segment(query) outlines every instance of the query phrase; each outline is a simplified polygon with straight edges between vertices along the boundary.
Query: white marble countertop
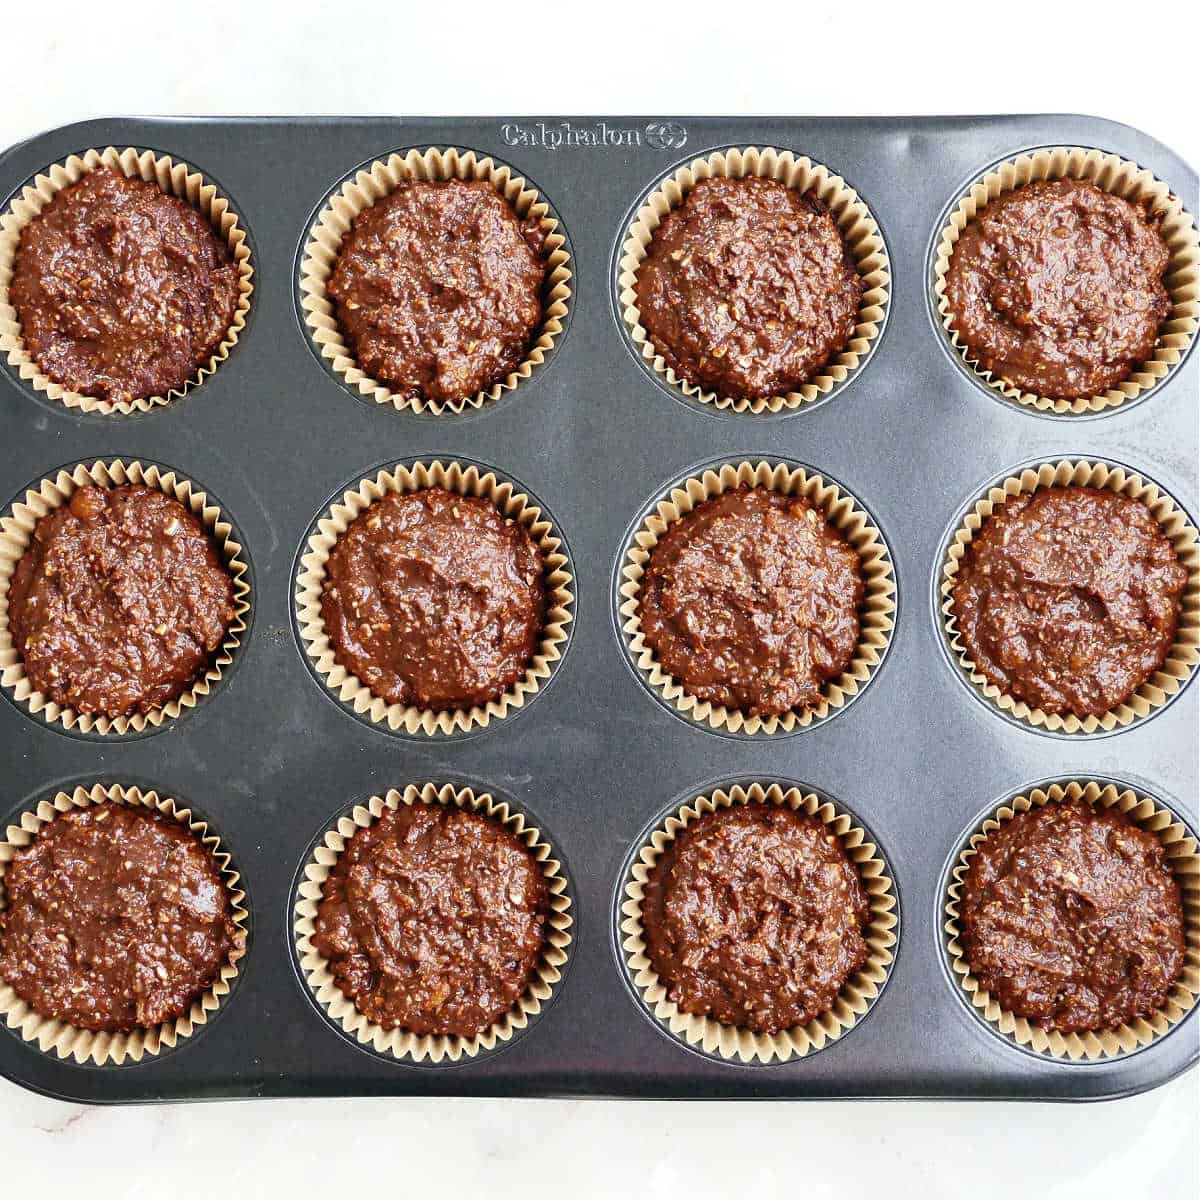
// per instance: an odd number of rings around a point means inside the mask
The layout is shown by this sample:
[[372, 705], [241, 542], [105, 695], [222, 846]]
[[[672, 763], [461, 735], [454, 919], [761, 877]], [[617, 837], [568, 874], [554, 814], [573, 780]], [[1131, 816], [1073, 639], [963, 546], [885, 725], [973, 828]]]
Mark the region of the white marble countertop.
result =
[[[1083, 22], [1071, 8], [1009, 0], [1000, 23], [994, 9], [906, 4], [736, 5], [736, 29], [727, 2], [555, 7], [544, 32], [532, 34], [529, 13], [463, 0], [415, 15], [395, 0], [362, 0], [355, 6], [305, 6], [280, 0], [208, 8], [129, 0], [87, 7], [52, 1], [5, 11], [0, 147], [70, 119], [125, 113], [826, 112], [1085, 111], [1135, 124], [1198, 161], [1194, 77], [1169, 58], [1126, 45], [1115, 63], [1111, 27], [1099, 11]], [[52, 1198], [88, 1186], [87, 1199], [294, 1196], [327, 1182], [371, 1195], [527, 1197], [544, 1188], [583, 1199], [636, 1191], [655, 1196], [833, 1197], [883, 1186], [890, 1194], [928, 1197], [1193, 1200], [1200, 1192], [1200, 1078], [1195, 1071], [1150, 1094], [1104, 1105], [611, 1103], [579, 1101], [276, 1101], [119, 1109], [84, 1108], [46, 1100], [0, 1080], [0, 1123], [7, 1152], [3, 1191]], [[772, 36], [761, 36], [754, 10], [772, 15]], [[353, 7], [357, 29], [338, 24]]]
[[661, 1200], [745, 1197], [755, 1200], [820, 1200], [863, 1195], [883, 1185], [885, 1195], [933, 1200], [1195, 1200], [1200, 1184], [1197, 1156], [1197, 1075], [1194, 1071], [1151, 1094], [1101, 1105], [922, 1103], [802, 1103], [423, 1100], [269, 1101], [118, 1109], [73, 1107], [34, 1096], [0, 1080], [0, 1114], [9, 1155], [3, 1180], [6, 1194], [57, 1197], [53, 1182], [88, 1180], [88, 1200], [189, 1200], [214, 1197], [298, 1197], [330, 1177], [342, 1194], [437, 1200], [449, 1197], [531, 1200], [540, 1184], [571, 1200], [639, 1194]]

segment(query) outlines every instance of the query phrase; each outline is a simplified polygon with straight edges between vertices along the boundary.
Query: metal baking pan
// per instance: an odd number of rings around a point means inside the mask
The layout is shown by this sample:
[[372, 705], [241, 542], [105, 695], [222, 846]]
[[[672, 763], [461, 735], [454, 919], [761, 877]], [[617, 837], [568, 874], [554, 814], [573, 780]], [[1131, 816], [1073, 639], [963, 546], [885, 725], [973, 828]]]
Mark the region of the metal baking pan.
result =
[[[281, 1095], [435, 1094], [684, 1097], [915, 1097], [1084, 1100], [1125, 1095], [1163, 1084], [1198, 1059], [1197, 1012], [1142, 1051], [1094, 1064], [1050, 1061], [1016, 1048], [977, 1018], [947, 974], [940, 930], [944, 867], [980, 814], [1036, 780], [1083, 777], [1125, 780], [1171, 806], [1195, 829], [1197, 687], [1134, 728], [1104, 738], [1055, 738], [1005, 720], [962, 686], [944, 653], [930, 595], [949, 525], [982, 483], [1029, 459], [1092, 455], [1137, 467], [1197, 514], [1197, 356], [1193, 354], [1145, 401], [1090, 419], [1043, 416], [992, 396], [961, 369], [930, 316], [928, 256], [945, 207], [983, 168], [1028, 148], [1056, 144], [1093, 146], [1134, 160], [1168, 182], [1191, 214], [1197, 213], [1197, 174], [1170, 149], [1137, 130], [1086, 116], [839, 118], [103, 119], [42, 133], [0, 155], [0, 195], [6, 199], [45, 166], [89, 147], [142, 146], [186, 160], [224, 191], [249, 232], [257, 276], [248, 324], [230, 358], [201, 386], [145, 416], [85, 416], [39, 396], [7, 368], [0, 384], [0, 495], [6, 500], [61, 465], [117, 456], [169, 464], [212, 492], [241, 534], [253, 574], [253, 621], [235, 669], [197, 709], [152, 736], [123, 740], [73, 736], [28, 715], [6, 693], [0, 709], [4, 823], [66, 782], [146, 783], [190, 804], [216, 828], [243, 874], [250, 908], [250, 949], [233, 992], [207, 1026], [172, 1051], [122, 1068], [69, 1064], [0, 1029], [0, 1072], [26, 1087], [75, 1101], [120, 1102]], [[465, 782], [509, 796], [536, 817], [564, 857], [575, 899], [575, 944], [565, 979], [542, 1017], [502, 1051], [452, 1065], [417, 1065], [375, 1055], [334, 1029], [301, 983], [291, 921], [296, 877], [313, 841], [350, 803], [390, 787], [425, 780]], [[865, 1020], [823, 1050], [782, 1065], [735, 1065], [689, 1049], [663, 1031], [636, 1000], [618, 952], [615, 909], [627, 859], [647, 827], [685, 799], [733, 779], [794, 780], [834, 799], [872, 831], [894, 872], [900, 915], [898, 953], [887, 985]], [[489, 464], [546, 502], [568, 542], [577, 582], [572, 645], [551, 682], [526, 710], [469, 738], [400, 737], [348, 715], [306, 669], [293, 621], [293, 564], [310, 524], [331, 496], [381, 463], [440, 456]], [[898, 579], [897, 627], [887, 659], [853, 706], [791, 737], [727, 737], [688, 723], [650, 694], [630, 667], [615, 620], [614, 579], [628, 529], [665, 485], [701, 462], [762, 457], [803, 462], [845, 485], [875, 517], [891, 548]], [[873, 209], [890, 250], [893, 288], [887, 325], [870, 360], [832, 400], [780, 416], [726, 415], [673, 393], [632, 355], [615, 306], [614, 261], [633, 204], [674, 167], [713, 148], [748, 145], [787, 147], [842, 174]], [[569, 322], [546, 365], [499, 401], [463, 415], [419, 416], [357, 398], [320, 365], [297, 314], [297, 260], [316, 208], [350, 171], [395, 149], [451, 144], [500, 158], [532, 181], [561, 218], [572, 245], [574, 277]]]

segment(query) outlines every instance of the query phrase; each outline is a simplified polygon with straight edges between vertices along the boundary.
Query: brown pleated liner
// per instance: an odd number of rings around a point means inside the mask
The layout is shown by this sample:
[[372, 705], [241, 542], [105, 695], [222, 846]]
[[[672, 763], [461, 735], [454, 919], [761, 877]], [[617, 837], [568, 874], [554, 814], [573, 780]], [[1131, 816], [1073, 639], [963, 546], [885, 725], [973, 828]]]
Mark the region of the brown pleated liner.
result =
[[[619, 611], [621, 626], [633, 659], [650, 684], [678, 711], [695, 722], [732, 732], [773, 734], [803, 728], [841, 708], [865, 686], [882, 661], [895, 625], [896, 587], [893, 563], [882, 535], [856, 500], [816, 473], [811, 476], [802, 468], [760, 460], [725, 463], [686, 480], [656, 502], [652, 512], [633, 536], [622, 564]], [[783, 715], [757, 716], [699, 699], [664, 670], [645, 639], [640, 620], [641, 581], [652, 550], [668, 527], [706, 500], [744, 484], [807, 498], [821, 509], [831, 524], [859, 554], [865, 589], [859, 612], [860, 631], [858, 645], [849, 666], [840, 676], [825, 683], [821, 700], [815, 707], [791, 710]]]
[[[1135, 724], [1169, 701], [1186, 683], [1200, 661], [1200, 536], [1173, 499], [1153, 483], [1117, 465], [1083, 460], [1063, 460], [1031, 466], [993, 486], [974, 504], [953, 536], [940, 570], [940, 610], [952, 653], [967, 678], [983, 696], [1007, 714], [1040, 729], [1067, 734], [1105, 733]], [[1081, 718], [1073, 714], [1049, 714], [999, 689], [979, 671], [959, 633], [953, 609], [953, 586], [967, 548], [988, 517], [1012, 497], [1054, 486], [1077, 486], [1107, 489], [1143, 502], [1172, 542], [1179, 560], [1188, 573], [1175, 641], [1161, 668], [1124, 703], [1099, 716]]]
[[[356, 712], [377, 723], [412, 734], [447, 735], [484, 727], [522, 708], [538, 692], [565, 651], [574, 600], [574, 583], [558, 532], [532, 500], [513, 485], [476, 466], [435, 460], [379, 471], [375, 476], [363, 479], [322, 515], [303, 555], [295, 585], [298, 624], [305, 651], [327, 688]], [[337, 662], [320, 611], [328, 558], [336, 542], [358, 515], [386, 494], [411, 492], [435, 487], [491, 501], [506, 519], [523, 525], [542, 554], [546, 600], [546, 612], [539, 645], [523, 676], [502, 696], [483, 705], [436, 712], [410, 705], [390, 704]]]
[[[1092, 780], [1072, 780], [1032, 789], [1007, 801], [973, 833], [953, 869], [944, 904], [946, 948], [953, 974], [974, 1008], [993, 1026], [1020, 1046], [1052, 1058], [1069, 1061], [1093, 1061], [1128, 1053], [1155, 1040], [1181, 1021], [1195, 1005], [1200, 991], [1200, 853], [1195, 838], [1171, 812], [1134, 790]], [[960, 940], [958, 904], [965, 875], [980, 845], [1014, 815], [1063, 799], [1081, 799], [1094, 807], [1113, 808], [1159, 839], [1181, 890], [1185, 930], [1184, 970], [1161, 1011], [1111, 1030], [1067, 1034], [1043, 1029], [1001, 1007], [973, 976]]]
[[[206, 698], [232, 661], [247, 627], [250, 598], [247, 564], [242, 557], [242, 545], [234, 539], [232, 526], [207, 496], [190, 481], [158, 466], [117, 459], [77, 465], [40, 481], [0, 519], [0, 683], [34, 716], [79, 732], [121, 736], [158, 727]], [[106, 488], [129, 484], [155, 488], [179, 502], [197, 517], [213, 541], [233, 582], [234, 615], [224, 640], [202, 675], [181, 695], [149, 713], [111, 718], [102, 714], [82, 713], [57, 703], [32, 686], [12, 637], [8, 608], [9, 588], [18, 562], [30, 546], [37, 521], [70, 500], [77, 488], [91, 484]]]
[[[378, 1053], [416, 1062], [455, 1062], [492, 1050], [526, 1028], [548, 1002], [563, 973], [572, 939], [573, 916], [564, 872], [550, 844], [519, 810], [485, 792], [426, 782], [372, 797], [365, 805], [358, 805], [325, 833], [306, 866], [295, 904], [293, 928], [304, 977], [319, 1004], [349, 1035]], [[542, 958], [524, 995], [502, 1018], [480, 1034], [470, 1038], [453, 1035], [418, 1035], [402, 1029], [386, 1029], [365, 1017], [337, 985], [326, 960], [311, 944], [323, 885], [348, 842], [358, 830], [368, 828], [388, 810], [419, 803], [454, 806], [492, 818], [523, 842], [542, 870], [549, 887], [550, 906]]]
[[[627, 971], [647, 1009], [674, 1035], [690, 1045], [731, 1061], [769, 1063], [801, 1058], [844, 1036], [865, 1014], [884, 986], [894, 957], [898, 922], [893, 882], [875, 844], [867, 840], [866, 832], [831, 802], [793, 786], [757, 782], [745, 787], [736, 785], [699, 796], [668, 817], [640, 848], [624, 888], [620, 927]], [[867, 963], [846, 982], [830, 1010], [808, 1023], [771, 1036], [680, 1010], [655, 970], [647, 953], [641, 909], [646, 882], [655, 863], [683, 829], [694, 820], [722, 808], [748, 803], [776, 804], [816, 817], [835, 835], [858, 872], [868, 899], [871, 917], [863, 933], [870, 952]]]
[[186, 1014], [174, 1020], [128, 1032], [107, 1033], [85, 1030], [37, 1013], [5, 982], [0, 981], [0, 1013], [10, 1029], [16, 1030], [25, 1041], [35, 1042], [40, 1050], [80, 1064], [111, 1065], [140, 1062], [174, 1047], [202, 1027], [228, 994], [246, 949], [248, 913], [239, 874], [217, 836], [209, 831], [207, 824], [171, 798], [133, 786], [93, 784], [89, 789], [79, 785], [70, 792], [61, 791], [20, 816], [18, 824], [9, 826], [0, 847], [0, 908], [5, 904], [4, 875], [16, 852], [31, 843], [42, 828], [65, 812], [107, 802], [154, 810], [186, 826], [209, 853], [221, 872], [237, 932], [231, 953], [212, 986], [195, 1000]]
[[[247, 237], [227, 199], [187, 164], [133, 148], [118, 150], [111, 146], [102, 150], [92, 149], [50, 166], [27, 186], [0, 218], [0, 351], [34, 389], [72, 409], [103, 414], [145, 412], [168, 403], [204, 381], [226, 359], [242, 332], [250, 305], [254, 274]], [[208, 219], [217, 235], [227, 244], [239, 273], [239, 298], [232, 323], [212, 358], [181, 388], [162, 395], [115, 401], [76, 393], [49, 378], [39, 368], [24, 343], [16, 311], [9, 301], [9, 291], [21, 230], [61, 191], [99, 167], [108, 167], [130, 177], [157, 184], [162, 191], [188, 202]]]
[[[391, 404], [397, 409], [438, 414], [480, 407], [516, 387], [541, 365], [562, 331], [571, 294], [572, 268], [565, 238], [547, 204], [530, 184], [505, 164], [453, 147], [412, 150], [373, 162], [345, 182], [316, 217], [303, 253], [299, 284], [304, 321], [322, 357], [347, 384], [379, 404]], [[445, 401], [399, 394], [361, 369], [337, 322], [335, 305], [326, 291], [345, 237], [357, 215], [406, 182], [441, 180], [487, 181], [504, 197], [519, 218], [537, 220], [546, 234], [542, 324], [522, 363], [502, 381], [470, 397]]]
[[[1107, 411], [1133, 399], [1159, 382], [1181, 361], [1200, 323], [1200, 240], [1193, 220], [1168, 185], [1135, 163], [1098, 150], [1079, 147], [1058, 147], [1028, 152], [994, 167], [970, 186], [957, 203], [934, 248], [933, 289], [939, 319], [949, 341], [975, 377], [1002, 396], [1043, 412], [1074, 415]], [[1100, 395], [1070, 399], [1046, 397], [1029, 393], [982, 368], [952, 327], [953, 318], [945, 294], [945, 281], [953, 249], [962, 231], [991, 200], [1031, 182], [1066, 178], [1089, 181], [1100, 189], [1135, 203], [1149, 203], [1150, 210], [1164, 215], [1160, 231], [1171, 253], [1164, 282], [1171, 304], [1150, 360], [1135, 367], [1124, 381]]]
[[[659, 374], [693, 400], [738, 413], [774, 413], [797, 409], [826, 395], [849, 378], [863, 362], [882, 329], [890, 296], [890, 265], [886, 246], [874, 216], [852, 187], [822, 165], [788, 151], [750, 146], [717, 151], [680, 167], [655, 190], [636, 213], [622, 244], [618, 279], [619, 305], [630, 337], [640, 356]], [[803, 193], [810, 190], [830, 208], [865, 285], [854, 330], [845, 349], [831, 357], [818, 374], [791, 393], [752, 399], [719, 395], [680, 378], [657, 352], [642, 322], [636, 294], [637, 273], [648, 252], [654, 232], [672, 209], [679, 207], [697, 182], [714, 177], [742, 178], [749, 176], [771, 179]]]

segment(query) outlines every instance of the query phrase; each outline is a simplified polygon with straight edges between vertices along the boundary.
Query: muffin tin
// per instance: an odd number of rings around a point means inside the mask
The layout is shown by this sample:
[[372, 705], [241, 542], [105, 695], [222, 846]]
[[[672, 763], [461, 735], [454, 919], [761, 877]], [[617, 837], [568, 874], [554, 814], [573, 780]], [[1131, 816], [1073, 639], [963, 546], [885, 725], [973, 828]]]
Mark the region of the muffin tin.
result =
[[[1080, 1100], [1126, 1095], [1166, 1082], [1200, 1057], [1196, 1010], [1144, 1047], [1097, 1061], [1060, 1061], [1013, 1044], [976, 1015], [948, 966], [943, 912], [949, 867], [983, 815], [1038, 784], [1075, 779], [1113, 781], [1152, 797], [1196, 833], [1198, 689], [1188, 684], [1150, 719], [1111, 731], [1056, 736], [1010, 720], [957, 679], [937, 608], [937, 580], [950, 535], [984, 486], [1028, 463], [1072, 458], [1123, 464], [1167, 491], [1196, 523], [1198, 363], [1189, 353], [1134, 403], [1095, 414], [1055, 415], [1004, 400], [965, 370], [936, 319], [930, 262], [948, 210], [967, 185], [999, 161], [1047, 145], [1096, 147], [1147, 167], [1196, 215], [1197, 174], [1169, 149], [1138, 131], [1091, 117], [1060, 116], [970, 118], [837, 118], [106, 119], [49, 131], [0, 155], [2, 205], [48, 165], [91, 148], [139, 146], [182, 160], [216, 186], [245, 225], [256, 276], [239, 343], [209, 378], [163, 407], [136, 415], [80, 413], [40, 394], [6, 366], [0, 386], [0, 494], [6, 503], [63, 466], [119, 459], [172, 468], [210, 493], [236, 531], [251, 577], [251, 612], [232, 666], [193, 710], [133, 737], [81, 732], [31, 716], [6, 688], [0, 710], [4, 826], [59, 791], [101, 783], [151, 787], [185, 805], [221, 839], [244, 886], [250, 940], [232, 993], [193, 1036], [135, 1065], [78, 1065], [0, 1028], [0, 1072], [26, 1087], [76, 1101], [117, 1102], [275, 1095], [441, 1094], [684, 1097], [953, 1097]], [[414, 1061], [362, 1045], [331, 1023], [305, 983], [292, 925], [305, 863], [337, 819], [374, 796], [430, 781], [491, 793], [540, 829], [568, 878], [574, 922], [561, 980], [521, 1036], [473, 1058]], [[675, 1036], [644, 1007], [622, 957], [621, 906], [630, 865], [653, 828], [695, 797], [753, 782], [780, 783], [826, 799], [877, 842], [896, 889], [895, 958], [867, 1012], [839, 1038], [784, 1062], [732, 1062]], [[575, 577], [567, 650], [529, 703], [484, 727], [441, 735], [359, 719], [308, 669], [297, 619], [295, 576], [314, 521], [342, 494], [379, 470], [419, 460], [481, 464], [547, 506]], [[877, 523], [894, 563], [896, 612], [886, 654], [855, 701], [787, 735], [713, 730], [682, 715], [645, 686], [621, 633], [619, 580], [629, 538], [668, 486], [715, 463], [782, 462], [837, 481]], [[530, 376], [477, 409], [432, 415], [376, 404], [323, 365], [303, 321], [299, 266], [314, 218], [334, 190], [371, 161], [429, 146], [468, 148], [512, 167], [548, 202], [570, 244], [572, 281], [562, 333]], [[870, 208], [887, 246], [890, 282], [885, 324], [864, 361], [828, 395], [779, 414], [736, 413], [691, 399], [641, 359], [621, 315], [620, 254], [636, 206], [672, 173], [716, 149], [752, 146], [792, 150], [844, 178]]]

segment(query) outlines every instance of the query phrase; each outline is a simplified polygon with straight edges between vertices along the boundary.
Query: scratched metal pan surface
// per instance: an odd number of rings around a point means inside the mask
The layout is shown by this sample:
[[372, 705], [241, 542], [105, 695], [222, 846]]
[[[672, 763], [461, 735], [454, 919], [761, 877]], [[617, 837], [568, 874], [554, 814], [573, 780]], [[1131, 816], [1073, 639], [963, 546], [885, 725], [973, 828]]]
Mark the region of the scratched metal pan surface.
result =
[[[1090, 1100], [1159, 1086], [1198, 1059], [1197, 1013], [1142, 1050], [1093, 1064], [1052, 1061], [1018, 1047], [976, 1017], [947, 971], [940, 922], [944, 868], [982, 813], [1036, 781], [1089, 777], [1127, 782], [1172, 807], [1195, 829], [1197, 688], [1189, 687], [1155, 717], [1109, 737], [1066, 739], [1012, 724], [962, 686], [940, 643], [931, 585], [951, 523], [983, 484], [1030, 460], [1093, 456], [1137, 468], [1197, 514], [1197, 356], [1193, 354], [1146, 400], [1091, 419], [1045, 417], [987, 393], [954, 360], [930, 314], [929, 250], [947, 204], [987, 166], [1032, 147], [1078, 144], [1113, 152], [1149, 168], [1197, 213], [1197, 173], [1145, 133], [1083, 115], [963, 118], [487, 118], [103, 119], [49, 131], [0, 156], [2, 202], [48, 165], [87, 148], [142, 146], [187, 161], [227, 194], [250, 236], [256, 282], [247, 326], [231, 355], [200, 387], [146, 415], [84, 415], [44, 398], [6, 367], [0, 380], [0, 496], [5, 502], [64, 464], [120, 457], [170, 465], [215, 495], [240, 534], [253, 575], [253, 617], [234, 669], [195, 710], [151, 736], [126, 739], [76, 737], [25, 712], [6, 691], [0, 707], [3, 824], [64, 785], [98, 780], [149, 785], [196, 808], [223, 838], [246, 885], [252, 934], [239, 979], [213, 1020], [170, 1052], [122, 1067], [77, 1066], [0, 1029], [0, 1072], [22, 1085], [74, 1101], [125, 1102], [281, 1095], [439, 1094], [682, 1097], [930, 1097]], [[739, 1065], [687, 1046], [657, 1024], [635, 996], [619, 951], [617, 907], [629, 858], [647, 829], [687, 799], [732, 780], [795, 781], [833, 800], [870, 830], [895, 873], [900, 935], [889, 980], [865, 1019], [823, 1050], [780, 1064]], [[576, 920], [569, 967], [550, 1006], [504, 1049], [447, 1066], [397, 1060], [362, 1047], [329, 1022], [304, 986], [292, 938], [296, 878], [315, 839], [357, 800], [426, 779], [472, 785], [512, 800], [548, 834], [569, 873]], [[577, 585], [572, 643], [549, 684], [525, 711], [466, 738], [401, 737], [346, 710], [306, 667], [294, 618], [293, 581], [300, 545], [331, 497], [383, 464], [439, 457], [489, 464], [546, 504], [567, 541]], [[731, 737], [695, 725], [661, 703], [630, 664], [616, 617], [617, 566], [630, 528], [664, 487], [702, 463], [760, 457], [805, 464], [849, 490], [877, 521], [895, 560], [899, 602], [893, 645], [867, 690], [835, 717], [788, 736]], [[841, 174], [872, 207], [891, 254], [892, 297], [886, 327], [870, 360], [832, 399], [780, 417], [728, 414], [678, 395], [636, 359], [614, 302], [616, 253], [636, 201], [679, 165], [716, 148], [753, 145], [792, 150]], [[549, 360], [512, 393], [465, 415], [418, 415], [360, 398], [321, 365], [298, 313], [298, 257], [314, 215], [331, 190], [362, 164], [406, 148], [453, 145], [496, 157], [530, 180], [554, 208], [572, 244], [570, 319]]]

